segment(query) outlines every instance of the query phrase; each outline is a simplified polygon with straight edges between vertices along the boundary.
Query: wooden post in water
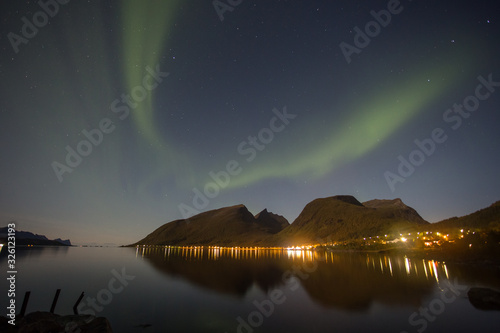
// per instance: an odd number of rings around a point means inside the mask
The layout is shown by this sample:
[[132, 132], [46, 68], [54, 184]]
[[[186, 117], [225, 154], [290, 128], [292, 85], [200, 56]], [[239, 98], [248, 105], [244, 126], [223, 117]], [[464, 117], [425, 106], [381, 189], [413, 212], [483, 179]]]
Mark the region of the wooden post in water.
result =
[[55, 307], [60, 293], [61, 289], [57, 289], [50, 309], [50, 313], [54, 313]]
[[84, 295], [84, 292], [82, 292], [75, 304], [74, 303], [73, 310], [75, 315], [78, 315], [78, 310], [77, 308], [82, 299]]
[[25, 294], [21, 308], [21, 312], [20, 312], [19, 316], [22, 317], [24, 316], [29, 299], [30, 295], [30, 291], [27, 291]]

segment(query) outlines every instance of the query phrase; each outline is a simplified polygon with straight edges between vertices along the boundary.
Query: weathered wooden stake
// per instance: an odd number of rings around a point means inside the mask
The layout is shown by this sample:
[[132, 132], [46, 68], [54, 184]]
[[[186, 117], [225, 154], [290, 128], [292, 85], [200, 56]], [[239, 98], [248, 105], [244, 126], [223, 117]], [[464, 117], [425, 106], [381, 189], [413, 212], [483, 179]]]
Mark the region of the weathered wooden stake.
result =
[[21, 308], [21, 312], [20, 312], [19, 316], [22, 317], [24, 316], [29, 299], [30, 295], [30, 291], [27, 291], [25, 294]]
[[78, 310], [77, 308], [82, 299], [84, 295], [84, 292], [82, 292], [78, 299], [73, 307], [74, 314], [77, 315], [78, 315]]
[[60, 293], [61, 289], [57, 289], [50, 309], [50, 313], [54, 313], [55, 307]]

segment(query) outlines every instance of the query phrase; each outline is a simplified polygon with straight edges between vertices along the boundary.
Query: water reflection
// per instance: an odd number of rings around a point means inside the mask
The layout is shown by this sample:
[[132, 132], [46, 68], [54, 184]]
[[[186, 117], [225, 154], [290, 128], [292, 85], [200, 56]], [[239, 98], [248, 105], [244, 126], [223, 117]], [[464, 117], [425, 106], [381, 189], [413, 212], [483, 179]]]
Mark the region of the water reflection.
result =
[[[448, 281], [455, 285], [455, 278], [460, 285], [485, 287], [500, 290], [499, 270], [492, 265], [474, 265], [428, 260], [405, 254], [329, 252], [290, 249], [182, 247], [130, 248], [39, 248], [19, 249], [19, 271], [17, 284], [19, 295], [30, 289], [33, 293], [27, 311], [48, 310], [56, 289], [63, 289], [55, 312], [69, 315], [76, 298], [84, 290], [87, 297], [97, 299], [109, 286], [112, 270], [124, 268], [127, 274], [137, 276], [120, 294], [113, 294], [113, 299], [98, 315], [109, 318], [115, 332], [131, 333], [140, 331], [138, 324], [152, 324], [151, 332], [236, 332], [239, 315], [246, 320], [257, 310], [255, 302], [263, 303], [278, 291], [287, 299], [283, 304], [276, 303], [275, 310], [255, 332], [293, 332], [368, 331], [383, 332], [418, 331], [409, 321], [410, 316], [422, 308], [429, 308], [445, 297], [450, 297]], [[426, 332], [477, 330], [478, 324], [498, 332], [498, 319], [493, 312], [481, 312], [470, 305], [461, 288], [461, 294], [453, 303], [446, 303], [446, 311], [430, 324]], [[0, 254], [0, 269], [7, 271], [6, 262]], [[0, 283], [1, 290], [8, 290], [7, 279]], [[0, 298], [0, 306], [7, 307], [7, 298]]]
[[[21, 259], [25, 259], [36, 260], [45, 257], [66, 256], [70, 247], [64, 246], [17, 246], [15, 251], [17, 260]], [[6, 244], [5, 244], [0, 252], [0, 258], [7, 257], [8, 253]]]
[[136, 247], [136, 257], [144, 259], [162, 273], [184, 279], [200, 287], [242, 298], [254, 285], [266, 292], [273, 288], [285, 286], [291, 275], [297, 280], [312, 300], [325, 307], [359, 311], [365, 311], [375, 302], [393, 306], [405, 305], [418, 306], [426, 296], [432, 294], [435, 287], [452, 278], [449, 267], [443, 262], [410, 258], [404, 255], [391, 255], [375, 253], [343, 253], [322, 251], [287, 249], [196, 247]]
[[136, 250], [136, 256], [144, 258], [162, 273], [187, 280], [196, 285], [204, 288], [227, 294], [243, 297], [254, 284], [265, 292], [281, 283], [283, 268], [277, 258], [278, 253], [274, 251], [267, 253], [237, 249], [204, 248], [168, 247], [166, 248], [144, 248]]

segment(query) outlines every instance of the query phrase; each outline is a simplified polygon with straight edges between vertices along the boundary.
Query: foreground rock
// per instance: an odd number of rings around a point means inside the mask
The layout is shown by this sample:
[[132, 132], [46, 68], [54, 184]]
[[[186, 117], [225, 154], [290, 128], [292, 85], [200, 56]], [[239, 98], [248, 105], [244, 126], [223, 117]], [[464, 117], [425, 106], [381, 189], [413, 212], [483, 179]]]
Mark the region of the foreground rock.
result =
[[500, 310], [500, 292], [487, 288], [471, 288], [468, 292], [469, 302], [475, 307], [482, 310]]
[[72, 315], [62, 316], [46, 312], [34, 312], [25, 316], [18, 321], [15, 326], [2, 322], [1, 325], [2, 331], [8, 332], [29, 333], [113, 333], [109, 322], [105, 317], [96, 317], [88, 315]]

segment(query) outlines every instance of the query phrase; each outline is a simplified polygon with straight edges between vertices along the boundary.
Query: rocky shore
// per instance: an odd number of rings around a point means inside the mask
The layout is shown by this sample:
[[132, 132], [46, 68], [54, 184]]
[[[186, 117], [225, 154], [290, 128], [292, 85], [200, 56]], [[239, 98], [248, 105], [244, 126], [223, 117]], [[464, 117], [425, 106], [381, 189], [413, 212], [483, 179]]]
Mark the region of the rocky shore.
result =
[[0, 317], [0, 331], [7, 333], [62, 333], [112, 333], [111, 325], [107, 319], [103, 317], [97, 317], [89, 315], [67, 315], [63, 316], [47, 312], [36, 311], [26, 315], [22, 318], [18, 318], [15, 326], [8, 323], [8, 319], [5, 317]]

